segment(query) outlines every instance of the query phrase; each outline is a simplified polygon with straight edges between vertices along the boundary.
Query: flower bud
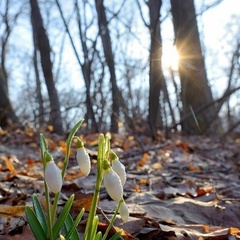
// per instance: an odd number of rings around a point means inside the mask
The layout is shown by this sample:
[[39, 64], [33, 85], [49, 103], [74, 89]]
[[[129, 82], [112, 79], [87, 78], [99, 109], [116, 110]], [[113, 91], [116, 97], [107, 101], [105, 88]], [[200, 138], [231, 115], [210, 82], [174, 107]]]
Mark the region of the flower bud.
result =
[[57, 166], [53, 160], [46, 162], [45, 175], [45, 181], [47, 185], [50, 190], [51, 191], [56, 194], [61, 190], [62, 184], [62, 177], [60, 169]]
[[85, 148], [83, 147], [77, 149], [77, 161], [80, 168], [84, 175], [89, 175], [91, 166], [91, 163], [90, 158]]
[[124, 185], [126, 181], [126, 175], [125, 166], [120, 162], [118, 158], [114, 160], [112, 160], [112, 169], [117, 173], [121, 180], [122, 185]]
[[110, 197], [115, 201], [120, 201], [123, 195], [123, 187], [121, 183], [120, 177], [118, 176], [116, 172], [114, 172], [112, 168], [110, 168], [105, 171], [103, 181], [105, 187]]
[[124, 222], [127, 222], [129, 217], [129, 211], [127, 206], [125, 202], [122, 202], [121, 207], [120, 205], [119, 212], [121, 217]]

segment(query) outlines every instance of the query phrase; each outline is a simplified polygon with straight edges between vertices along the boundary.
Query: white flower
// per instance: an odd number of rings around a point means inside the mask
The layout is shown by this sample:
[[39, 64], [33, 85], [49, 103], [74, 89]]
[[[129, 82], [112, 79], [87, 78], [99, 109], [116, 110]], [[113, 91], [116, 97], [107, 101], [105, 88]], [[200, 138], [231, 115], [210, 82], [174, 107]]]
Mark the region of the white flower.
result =
[[89, 175], [91, 166], [91, 163], [90, 158], [85, 148], [83, 147], [77, 149], [77, 161], [80, 168], [84, 175]]
[[126, 222], [128, 221], [129, 215], [129, 211], [127, 206], [125, 202], [123, 202], [120, 207], [119, 210], [120, 215], [123, 221]]
[[110, 168], [105, 171], [105, 172], [103, 180], [104, 185], [110, 197], [115, 201], [119, 202], [121, 199], [123, 195], [123, 186], [122, 186], [120, 178], [115, 171], [114, 172], [112, 168]]
[[51, 161], [50, 161], [46, 163], [45, 176], [45, 180], [47, 185], [50, 190], [51, 191], [56, 194], [61, 190], [62, 184], [62, 177], [60, 169], [57, 166], [52, 159]]
[[126, 181], [126, 175], [125, 166], [120, 162], [118, 158], [113, 160], [112, 161], [112, 169], [117, 173], [121, 180], [122, 185], [124, 185]]

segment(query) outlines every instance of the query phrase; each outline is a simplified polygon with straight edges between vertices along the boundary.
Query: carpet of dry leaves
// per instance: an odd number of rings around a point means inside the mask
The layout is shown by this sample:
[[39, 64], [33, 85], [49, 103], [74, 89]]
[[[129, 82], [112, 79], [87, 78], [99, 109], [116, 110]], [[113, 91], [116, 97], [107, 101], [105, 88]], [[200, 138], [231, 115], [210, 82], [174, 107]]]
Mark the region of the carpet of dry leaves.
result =
[[[126, 224], [118, 217], [114, 227], [124, 229], [122, 239], [132, 240], [137, 239], [171, 239], [240, 239], [240, 180], [239, 175], [240, 161], [240, 139], [223, 139], [197, 136], [185, 137], [176, 134], [167, 139], [159, 137], [158, 141], [153, 141], [144, 135], [112, 134], [111, 138], [112, 146], [127, 169], [127, 182], [124, 188], [124, 197], [130, 211], [130, 219]], [[42, 164], [40, 156], [38, 134], [31, 129], [22, 130], [18, 129], [13, 131], [0, 131], [0, 239], [34, 239], [28, 227], [24, 212], [25, 205], [31, 205], [31, 196], [34, 192], [38, 194], [44, 207], [43, 189], [43, 177]], [[59, 204], [59, 208], [73, 192], [75, 197], [72, 213], [74, 217], [83, 206], [88, 210], [90, 206], [95, 183], [95, 179], [97, 152], [97, 134], [81, 136], [91, 157], [92, 165], [91, 175], [83, 177], [76, 163], [74, 146], [72, 149], [70, 162]], [[107, 218], [111, 218], [116, 205], [109, 197], [104, 188], [101, 189], [99, 204], [99, 230], [104, 231], [107, 225]], [[54, 134], [45, 133], [50, 151], [61, 168], [66, 148], [65, 139]], [[87, 211], [78, 228], [80, 234], [84, 231], [87, 215]]]

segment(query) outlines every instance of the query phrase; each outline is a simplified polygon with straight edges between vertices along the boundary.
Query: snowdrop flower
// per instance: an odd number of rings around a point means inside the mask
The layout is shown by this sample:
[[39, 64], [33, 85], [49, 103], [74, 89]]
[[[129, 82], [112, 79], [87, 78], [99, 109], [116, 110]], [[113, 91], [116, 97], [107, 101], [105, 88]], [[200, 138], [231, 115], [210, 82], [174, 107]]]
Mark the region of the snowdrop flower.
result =
[[89, 175], [91, 166], [91, 163], [89, 155], [86, 150], [84, 146], [84, 145], [80, 139], [78, 139], [77, 148], [77, 161], [79, 166], [81, 170], [85, 176]]
[[122, 202], [120, 208], [119, 207], [119, 212], [121, 217], [124, 222], [127, 222], [129, 217], [129, 211], [127, 206], [125, 202]]
[[126, 181], [126, 175], [125, 166], [120, 162], [118, 158], [113, 160], [112, 161], [112, 169], [117, 173], [120, 178], [122, 185], [124, 185]]
[[45, 181], [47, 185], [50, 190], [51, 191], [56, 194], [59, 192], [60, 192], [62, 185], [62, 177], [60, 169], [57, 166], [53, 160], [51, 160], [46, 163], [45, 174]]
[[79, 166], [81, 170], [85, 176], [89, 175], [91, 166], [91, 163], [90, 158], [85, 148], [83, 146], [82, 148], [78, 148], [77, 151], [77, 161]]
[[111, 150], [109, 155], [112, 165], [112, 169], [117, 173], [121, 180], [122, 185], [124, 185], [126, 181], [126, 174], [125, 167], [119, 160], [119, 159], [115, 153]]
[[115, 201], [119, 202], [121, 199], [123, 195], [123, 187], [120, 178], [115, 171], [114, 172], [111, 167], [106, 170], [105, 171], [104, 175], [103, 180], [104, 185], [110, 197]]

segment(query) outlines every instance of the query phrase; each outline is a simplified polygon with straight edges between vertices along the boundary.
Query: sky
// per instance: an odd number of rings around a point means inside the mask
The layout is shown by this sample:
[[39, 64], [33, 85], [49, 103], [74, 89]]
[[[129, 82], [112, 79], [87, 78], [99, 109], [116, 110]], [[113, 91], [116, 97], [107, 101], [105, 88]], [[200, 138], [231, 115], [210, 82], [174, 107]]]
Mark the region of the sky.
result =
[[[209, 83], [212, 87], [213, 93], [216, 97], [222, 94], [227, 84], [227, 73], [230, 63], [231, 54], [236, 44], [236, 38], [232, 37], [240, 33], [240, 26], [239, 22], [240, 16], [240, 0], [224, 0], [218, 5], [209, 9], [202, 14], [198, 16], [198, 25], [200, 34], [202, 41], [202, 49], [205, 56], [205, 61], [207, 68]], [[177, 69], [177, 55], [176, 50], [172, 44], [173, 35], [171, 19], [169, 18], [163, 24], [163, 37], [165, 35], [163, 49], [163, 60], [167, 68], [167, 65], [173, 65], [173, 69]], [[197, 14], [201, 12], [203, 4], [208, 4], [215, 1], [194, 0]], [[169, 59], [169, 52], [173, 54]]]
[[[227, 84], [226, 72], [230, 62], [230, 52], [234, 49], [235, 41], [233, 37], [234, 34], [240, 33], [240, 26], [239, 22], [240, 14], [240, 0], [223, 0], [223, 2], [217, 6], [208, 10], [198, 17], [199, 27], [199, 31], [201, 35], [206, 64], [208, 72], [208, 76], [215, 96], [219, 96], [224, 90], [224, 84]], [[11, 38], [11, 44], [16, 47], [10, 50], [13, 57], [8, 60], [8, 67], [10, 74], [10, 92], [14, 93], [18, 90], [16, 86], [20, 87], [27, 84], [25, 83], [26, 73], [31, 71], [30, 66], [31, 66], [29, 56], [32, 52], [31, 43], [32, 45], [31, 27], [28, 20], [26, 17], [21, 19]], [[168, 73], [167, 69], [171, 64], [174, 69], [177, 69], [177, 58], [176, 51], [173, 46], [173, 29], [170, 15], [162, 24], [163, 48], [163, 62], [166, 76], [168, 77]], [[65, 55], [63, 59], [65, 68], [69, 70], [66, 72], [62, 71], [61, 73], [62, 79], [71, 80], [71, 87], [75, 87], [81, 89], [84, 87], [80, 69], [77, 63], [73, 52], [69, 43], [68, 36], [65, 41], [69, 44], [65, 49]], [[149, 37], [145, 28], [140, 38], [142, 43], [140, 45], [136, 42], [129, 47], [128, 51], [132, 51], [133, 55], [140, 57], [147, 61], [148, 57], [148, 46], [147, 42]], [[213, 0], [195, 0], [196, 10], [199, 14], [202, 5], [214, 2]], [[22, 66], [22, 62], [16, 60], [21, 54], [21, 58], [26, 59], [24, 69]], [[169, 1], [163, 1], [165, 5], [163, 7], [165, 10], [169, 10]], [[26, 52], [20, 50], [23, 48], [30, 49]], [[146, 45], [143, 49], [139, 50], [141, 46]], [[18, 71], [12, 71], [12, 69], [18, 69]], [[234, 15], [239, 17], [234, 19]], [[143, 81], [143, 77], [138, 81]], [[18, 95], [12, 94], [13, 97]], [[147, 74], [145, 78], [147, 80]]]

